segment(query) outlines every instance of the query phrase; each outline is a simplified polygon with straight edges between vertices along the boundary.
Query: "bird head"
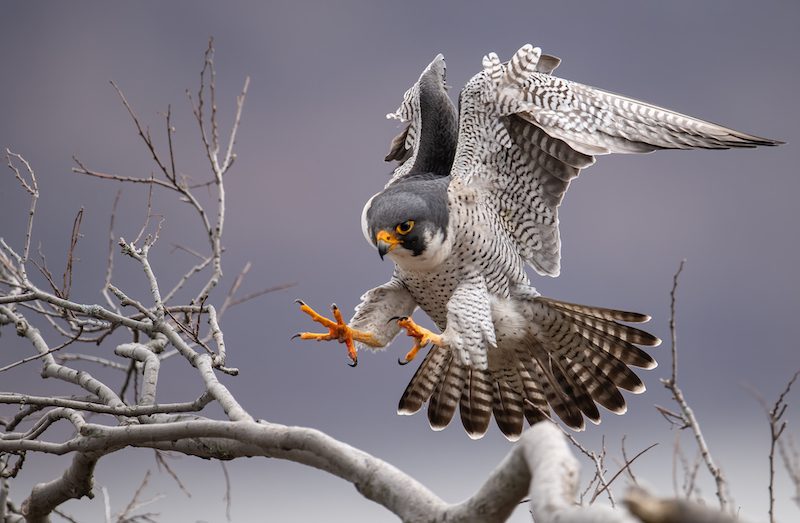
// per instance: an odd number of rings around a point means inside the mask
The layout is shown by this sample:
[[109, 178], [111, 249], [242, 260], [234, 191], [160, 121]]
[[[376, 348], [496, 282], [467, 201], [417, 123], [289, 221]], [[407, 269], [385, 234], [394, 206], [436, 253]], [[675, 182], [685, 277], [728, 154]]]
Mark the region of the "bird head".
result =
[[[362, 227], [366, 238], [376, 247], [381, 258], [389, 254], [394, 261], [402, 264], [405, 260], [412, 263], [427, 261], [440, 256], [442, 247], [447, 237], [448, 212], [446, 197], [446, 183], [406, 182], [392, 186], [372, 197], [365, 207], [362, 218]], [[436, 190], [438, 184], [444, 189]]]

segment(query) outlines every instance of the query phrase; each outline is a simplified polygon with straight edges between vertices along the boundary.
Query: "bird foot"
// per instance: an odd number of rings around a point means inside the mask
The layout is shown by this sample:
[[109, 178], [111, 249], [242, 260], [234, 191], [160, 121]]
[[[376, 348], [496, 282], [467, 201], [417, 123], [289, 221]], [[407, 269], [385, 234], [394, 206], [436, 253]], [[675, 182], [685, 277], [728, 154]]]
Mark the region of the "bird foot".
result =
[[406, 330], [407, 335], [416, 339], [411, 350], [402, 359], [398, 359], [399, 365], [405, 365], [412, 361], [417, 355], [420, 350], [430, 343], [434, 345], [442, 346], [443, 342], [441, 336], [436, 334], [429, 330], [416, 324], [410, 317], [402, 317], [397, 319], [400, 327]]
[[302, 311], [310, 316], [312, 320], [328, 328], [328, 333], [318, 333], [304, 332], [296, 334], [291, 339], [298, 338], [305, 340], [327, 341], [332, 340], [336, 340], [346, 345], [348, 351], [348, 355], [352, 361], [352, 363], [347, 364], [354, 368], [358, 363], [357, 353], [354, 340], [362, 341], [368, 344], [372, 337], [369, 333], [365, 333], [351, 328], [344, 322], [340, 309], [334, 304], [330, 305], [334, 316], [335, 321], [321, 315], [300, 300], [296, 300]]

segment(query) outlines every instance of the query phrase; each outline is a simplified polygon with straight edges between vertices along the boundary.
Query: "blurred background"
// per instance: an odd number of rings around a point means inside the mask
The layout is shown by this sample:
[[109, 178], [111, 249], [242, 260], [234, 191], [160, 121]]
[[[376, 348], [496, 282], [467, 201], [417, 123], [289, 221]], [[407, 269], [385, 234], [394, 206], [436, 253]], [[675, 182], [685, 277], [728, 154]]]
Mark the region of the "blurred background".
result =
[[[71, 174], [74, 154], [91, 169], [146, 178], [156, 169], [109, 81], [119, 85], [162, 151], [166, 151], [163, 113], [172, 106], [178, 170], [198, 182], [211, 177], [184, 90], [196, 91], [208, 37], [215, 37], [219, 115], [223, 132], [227, 134], [245, 76], [252, 77], [237, 144], [238, 159], [226, 179], [228, 201], [224, 264], [225, 278], [214, 296], [218, 304], [246, 262], [253, 262], [242, 293], [291, 282], [297, 285], [231, 309], [223, 319], [230, 364], [243, 370], [237, 378], [222, 378], [253, 416], [280, 423], [314, 427], [399, 466], [450, 502], [470, 496], [511, 447], [494, 426], [482, 440], [470, 441], [456, 419], [444, 432], [431, 432], [424, 415], [397, 417], [396, 404], [416, 365], [396, 365], [411, 343], [401, 337], [384, 353], [362, 355], [358, 369], [349, 369], [343, 345], [289, 342], [293, 333], [316, 328], [292, 301], [299, 297], [322, 311], [334, 300], [349, 315], [362, 292], [387, 280], [392, 270], [363, 239], [358, 221], [364, 202], [384, 185], [392, 166], [381, 161], [400, 126], [384, 119], [437, 52], [445, 54], [453, 99], [490, 50], [505, 59], [528, 41], [563, 59], [557, 75], [645, 100], [747, 132], [788, 142], [779, 148], [709, 152], [658, 152], [651, 155], [601, 158], [574, 183], [561, 209], [563, 264], [559, 279], [533, 278], [542, 294], [569, 301], [651, 313], [650, 331], [668, 339], [669, 290], [680, 259], [688, 259], [677, 294], [681, 385], [703, 427], [711, 451], [730, 481], [732, 495], [744, 518], [766, 521], [769, 431], [764, 414], [750, 388], [772, 401], [800, 365], [796, 340], [800, 258], [797, 156], [799, 107], [797, 101], [800, 6], [797, 2], [552, 2], [513, 1], [305, 2], [190, 1], [121, 3], [8, 1], [0, 19], [0, 145], [25, 155], [37, 172], [41, 194], [33, 235], [55, 274], [61, 275], [74, 214], [85, 207], [72, 296], [85, 304], [101, 301], [111, 206], [119, 184]], [[393, 515], [361, 497], [351, 485], [313, 469], [276, 460], [254, 459], [230, 463], [233, 521], [392, 521]], [[669, 375], [669, 343], [652, 351], [662, 365], [642, 375], [649, 392], [631, 397], [625, 417], [606, 413], [602, 424], [576, 436], [586, 447], [599, 448], [604, 437], [612, 475], [618, 468], [622, 435], [630, 455], [658, 441], [634, 466], [638, 476], [663, 495], [673, 494], [673, 446], [677, 435], [653, 405], [673, 406], [659, 379]], [[224, 478], [218, 463], [184, 458], [169, 461], [192, 495], [189, 499], [166, 473], [153, 474], [144, 496], [166, 495], [148, 508], [165, 521], [225, 521]], [[196, 260], [173, 245], [206, 249], [194, 214], [171, 194], [156, 192], [152, 211], [166, 220], [151, 259], [163, 286], [170, 287]], [[70, 501], [61, 508], [80, 521], [101, 521], [104, 509], [99, 487], [108, 488], [113, 513], [123, 509], [147, 470], [157, 471], [152, 450], [125, 450], [98, 462], [95, 500]], [[0, 236], [21, 247], [29, 201], [9, 170], [0, 174]], [[175, 357], [163, 365], [158, 402], [192, 400], [201, 390], [200, 378]], [[41, 381], [37, 362], [0, 375], [2, 391], [65, 394], [78, 392], [63, 383]], [[117, 218], [117, 235], [135, 238], [146, 215], [147, 188], [124, 186]], [[33, 484], [58, 476], [70, 458], [30, 456], [10, 495], [20, 503]], [[146, 283], [136, 262], [116, 256], [114, 282], [132, 295], [147, 299]], [[799, 517], [787, 476], [778, 466], [777, 515], [785, 523]], [[31, 354], [33, 349], [6, 327], [0, 340], [0, 366]], [[790, 432], [800, 439], [800, 393], [793, 391], [787, 416]], [[713, 506], [715, 489], [703, 469], [698, 486]], [[113, 358], [113, 343], [80, 350]], [[83, 365], [100, 376], [119, 381], [111, 371]], [[692, 459], [696, 448], [684, 433], [682, 446]], [[523, 504], [512, 521], [530, 520]], [[584, 484], [594, 472], [586, 463]]]

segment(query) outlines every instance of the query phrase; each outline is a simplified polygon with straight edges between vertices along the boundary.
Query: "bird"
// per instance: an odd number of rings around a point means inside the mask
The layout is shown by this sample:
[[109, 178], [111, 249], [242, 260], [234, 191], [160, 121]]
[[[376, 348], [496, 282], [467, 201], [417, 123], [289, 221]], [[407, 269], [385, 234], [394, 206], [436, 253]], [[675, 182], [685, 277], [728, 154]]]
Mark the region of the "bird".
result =
[[[350, 321], [345, 323], [340, 309], [332, 304], [332, 320], [298, 299], [301, 310], [329, 330], [325, 333], [302, 332], [294, 336], [306, 340], [334, 340], [345, 344], [354, 367], [358, 350], [385, 348], [402, 330], [414, 339], [413, 347], [398, 363], [407, 364], [425, 347], [430, 347], [399, 400], [398, 414], [415, 414], [427, 403], [427, 417], [434, 431], [447, 427], [458, 407], [463, 427], [472, 439], [486, 434], [492, 417], [503, 434], [512, 441], [520, 437], [525, 421], [532, 425], [555, 415], [576, 432], [585, 428], [585, 420], [600, 423], [599, 406], [619, 415], [627, 410], [622, 392], [643, 393], [644, 383], [631, 368], [653, 369], [658, 363], [643, 347], [656, 347], [661, 340], [633, 325], [650, 321], [646, 314], [571, 303], [543, 296], [531, 285], [526, 266], [541, 276], [559, 276], [561, 248], [558, 209], [571, 182], [600, 155], [615, 153], [646, 153], [661, 149], [722, 149], [777, 145], [783, 143], [738, 131], [553, 75], [561, 60], [528, 43], [503, 64], [494, 52], [483, 57], [483, 68], [469, 80], [459, 94], [458, 109], [449, 98], [444, 57], [439, 53], [404, 95], [401, 106], [387, 117], [407, 124], [392, 142], [385, 161], [398, 162], [387, 185], [364, 205], [361, 221], [363, 234], [381, 257], [395, 262], [391, 281], [365, 292]], [[420, 307], [440, 330], [439, 334], [421, 326], [410, 317]]]

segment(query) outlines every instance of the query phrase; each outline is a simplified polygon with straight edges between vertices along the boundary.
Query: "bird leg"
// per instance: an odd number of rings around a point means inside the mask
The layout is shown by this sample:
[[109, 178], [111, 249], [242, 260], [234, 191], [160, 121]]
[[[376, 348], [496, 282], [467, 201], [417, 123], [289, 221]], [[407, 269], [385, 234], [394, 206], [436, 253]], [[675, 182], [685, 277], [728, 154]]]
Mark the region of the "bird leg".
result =
[[352, 329], [344, 322], [340, 309], [333, 303], [331, 307], [335, 321], [321, 315], [315, 311], [301, 300], [295, 300], [300, 306], [301, 310], [310, 316], [312, 320], [328, 328], [329, 333], [318, 333], [304, 332], [293, 335], [292, 339], [299, 337], [300, 339], [321, 341], [336, 340], [346, 345], [349, 356], [353, 363], [348, 365], [355, 367], [358, 363], [357, 352], [354, 341], [358, 341], [373, 346], [379, 346], [380, 344], [371, 333]]
[[443, 342], [441, 336], [436, 334], [425, 328], [418, 325], [409, 317], [402, 317], [398, 319], [398, 325], [405, 330], [407, 335], [416, 339], [413, 346], [403, 359], [398, 359], [399, 365], [404, 365], [412, 361], [416, 356], [420, 349], [424, 348], [429, 342], [434, 345], [443, 346]]

